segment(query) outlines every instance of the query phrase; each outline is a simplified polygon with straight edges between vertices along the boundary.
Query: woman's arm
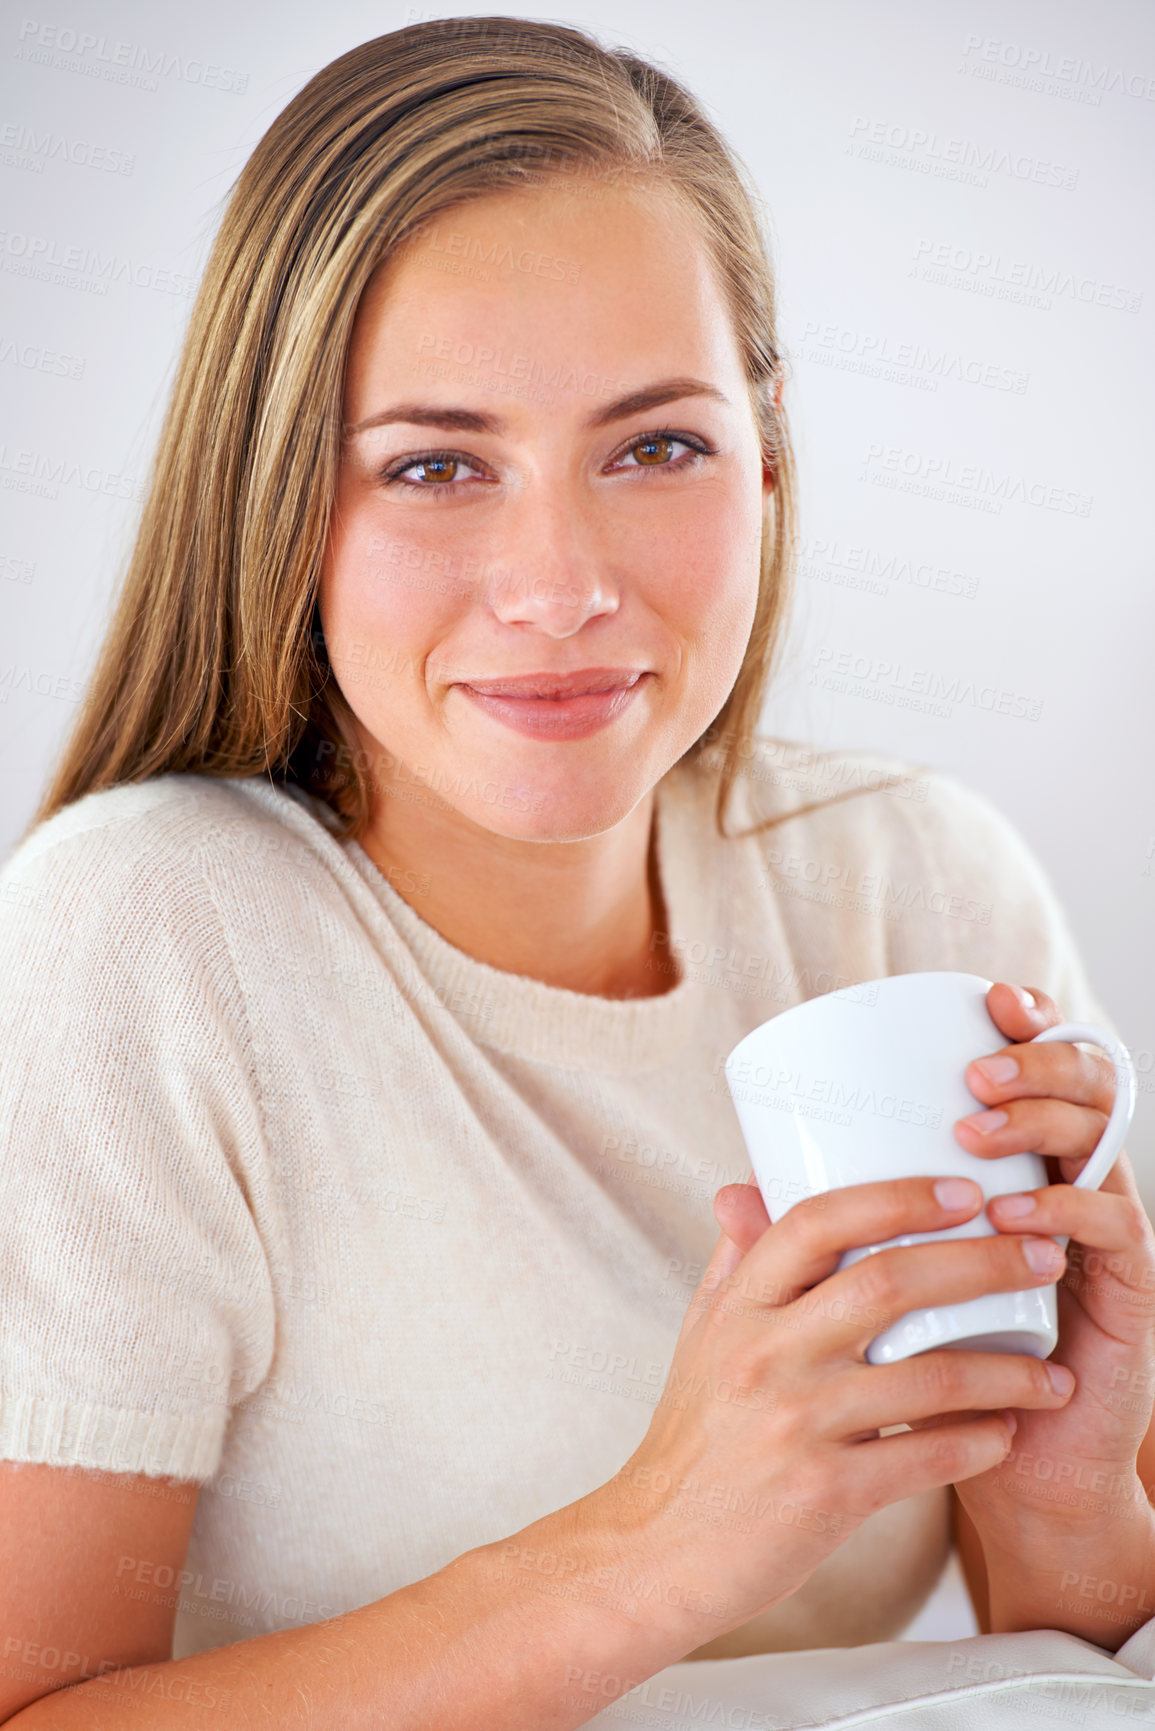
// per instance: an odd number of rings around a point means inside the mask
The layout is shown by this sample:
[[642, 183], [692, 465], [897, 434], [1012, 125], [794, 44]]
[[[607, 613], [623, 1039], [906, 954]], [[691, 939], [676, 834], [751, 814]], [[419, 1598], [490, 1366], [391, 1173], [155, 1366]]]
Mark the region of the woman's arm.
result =
[[[612, 1490], [604, 1487], [503, 1540], [465, 1553], [431, 1576], [348, 1613], [317, 1623], [262, 1635], [179, 1660], [132, 1665], [48, 1694], [3, 1722], [22, 1731], [109, 1731], [140, 1727], [142, 1704], [150, 1731], [234, 1731], [273, 1724], [281, 1731], [371, 1731], [423, 1731], [451, 1724], [456, 1730], [571, 1731], [701, 1641], [709, 1615], [675, 1602], [668, 1575], [649, 1555], [636, 1525], [615, 1508]], [[647, 1581], [656, 1591], [632, 1597]]]
[[0, 1459], [0, 1725], [50, 1692], [109, 1671], [166, 1660], [171, 1656], [179, 1593], [135, 1590], [131, 1578], [139, 1568], [144, 1579], [177, 1582], [182, 1576], [199, 1498], [199, 1484], [172, 1478]]
[[1030, 1566], [1025, 1566], [1021, 1552], [998, 1552], [991, 1545], [989, 1557], [976, 1528], [952, 1487], [952, 1532], [980, 1634], [1050, 1628], [1077, 1635], [1113, 1653], [1155, 1613], [1155, 1510], [1136, 1501], [1133, 1519], [1125, 1523], [1109, 1522], [1080, 1546], [1065, 1535], [1050, 1557], [1033, 1549]]
[[[1103, 1524], [1104, 1536], [1092, 1539], [1093, 1557], [1079, 1554], [1066, 1536], [1057, 1559], [1059, 1566], [1025, 1572], [1018, 1557], [994, 1559], [995, 1622], [991, 1613], [991, 1587], [981, 1538], [952, 1486], [952, 1503], [956, 1542], [981, 1633], [1028, 1627], [1057, 1627], [1115, 1652], [1155, 1611], [1155, 1512], [1149, 1507], [1151, 1490], [1155, 1485], [1155, 1423], [1151, 1424], [1140, 1447], [1137, 1464], [1146, 1510], [1137, 1495], [1132, 1519], [1122, 1532], [1114, 1519]], [[1023, 1624], [1024, 1615], [1039, 1619]]]
[[1109, 1519], [1077, 1536], [1059, 1532], [1049, 1549], [1038, 1542], [1005, 1549], [988, 1539], [984, 1543], [990, 1608], [989, 1631], [998, 1633], [1047, 1627], [1070, 1633], [1113, 1653], [1155, 1614], [1155, 1511], [1140, 1493], [1126, 1515]]
[[984, 1634], [991, 1632], [989, 1590], [984, 1552], [978, 1531], [960, 1501], [955, 1486], [950, 1486], [951, 1515], [950, 1520], [952, 1540], [958, 1553], [963, 1574], [979, 1631]]

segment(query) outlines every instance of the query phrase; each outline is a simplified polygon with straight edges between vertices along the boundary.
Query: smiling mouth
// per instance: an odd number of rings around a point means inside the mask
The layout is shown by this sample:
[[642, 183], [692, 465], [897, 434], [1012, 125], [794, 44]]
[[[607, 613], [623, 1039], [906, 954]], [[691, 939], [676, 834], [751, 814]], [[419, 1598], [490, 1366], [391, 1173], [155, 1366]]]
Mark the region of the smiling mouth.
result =
[[556, 701], [629, 689], [643, 676], [644, 669], [622, 669], [588, 668], [565, 674], [539, 673], [492, 680], [461, 681], [467, 688], [484, 697]]
[[558, 743], [586, 739], [612, 724], [627, 710], [655, 676], [649, 669], [587, 668], [566, 674], [542, 673], [475, 682], [458, 682], [456, 687], [467, 700], [499, 724], [527, 738]]

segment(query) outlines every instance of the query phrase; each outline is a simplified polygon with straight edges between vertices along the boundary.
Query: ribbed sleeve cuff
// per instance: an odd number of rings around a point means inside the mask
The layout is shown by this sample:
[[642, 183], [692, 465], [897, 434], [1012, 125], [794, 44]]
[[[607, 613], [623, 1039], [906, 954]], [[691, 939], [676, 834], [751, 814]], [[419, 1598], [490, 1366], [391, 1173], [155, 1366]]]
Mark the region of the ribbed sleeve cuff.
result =
[[114, 1408], [0, 1392], [0, 1459], [58, 1466], [78, 1466], [108, 1471], [207, 1481], [218, 1468], [229, 1410], [223, 1406], [209, 1412], [178, 1414]]

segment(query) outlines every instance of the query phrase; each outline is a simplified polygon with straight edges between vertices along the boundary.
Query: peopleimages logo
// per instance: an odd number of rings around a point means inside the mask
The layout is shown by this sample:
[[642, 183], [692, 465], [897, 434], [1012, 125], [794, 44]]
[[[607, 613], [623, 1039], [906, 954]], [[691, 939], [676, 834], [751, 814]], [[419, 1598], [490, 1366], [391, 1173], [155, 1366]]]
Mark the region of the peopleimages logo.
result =
[[126, 257], [113, 253], [106, 254], [86, 245], [62, 243], [54, 237], [0, 229], [0, 269], [12, 274], [34, 277], [100, 295], [107, 295], [109, 283], [123, 284], [188, 298], [195, 294], [197, 283], [191, 275], [166, 269], [145, 260]]
[[0, 443], [0, 486], [53, 499], [57, 498], [60, 485], [77, 486], [90, 492], [143, 502], [147, 494], [146, 484], [136, 478], [35, 450], [16, 450]]
[[1102, 93], [1110, 92], [1148, 101], [1155, 100], [1155, 75], [1127, 71], [1108, 62], [1097, 65], [1076, 56], [1059, 56], [1047, 49], [970, 34], [964, 40], [962, 70], [977, 72], [984, 67], [989, 68], [988, 76], [1016, 74], [1015, 82], [1025, 82], [1034, 87], [1048, 79], [1082, 92], [1097, 105]]
[[20, 26], [15, 59], [155, 91], [157, 75], [238, 95], [247, 91], [249, 75], [221, 65], [169, 51], [107, 37], [71, 27], [24, 18]]
[[855, 1085], [847, 1085], [838, 1078], [807, 1075], [800, 1068], [787, 1065], [760, 1065], [749, 1061], [734, 1065], [731, 1076], [734, 1083], [750, 1085], [767, 1105], [781, 1103], [788, 1111], [802, 1101], [832, 1108], [833, 1112], [848, 1114], [843, 1121], [849, 1125], [854, 1115], [870, 1115], [918, 1127], [937, 1128], [942, 1121], [943, 1107], [918, 1100]]
[[1079, 303], [1135, 313], [1141, 309], [1143, 291], [1063, 269], [1004, 257], [1001, 253], [924, 238], [916, 243], [909, 275], [925, 281], [960, 287], [995, 298], [1009, 299], [1049, 310], [1053, 298], [1066, 297]]
[[515, 248], [507, 242], [502, 248], [495, 240], [486, 248], [478, 237], [461, 230], [442, 230], [439, 224], [430, 220], [413, 224], [407, 232], [408, 238], [423, 240], [425, 252], [447, 258], [473, 262], [484, 268], [484, 280], [495, 271], [516, 271], [550, 280], [577, 283], [581, 266], [576, 262], [525, 247]]
[[852, 124], [848, 149], [860, 158], [946, 178], [964, 179], [972, 185], [987, 186], [991, 174], [1067, 190], [1075, 190], [1079, 177], [1079, 170], [1045, 159], [958, 137], [944, 137], [932, 129], [859, 117]]
[[66, 161], [72, 164], [124, 175], [132, 175], [136, 162], [136, 156], [116, 148], [54, 132], [50, 129], [39, 131], [25, 123], [10, 122], [0, 126], [0, 159], [6, 166], [27, 167], [36, 172], [43, 172], [45, 162], [52, 160]]
[[886, 596], [891, 593], [890, 582], [903, 582], [923, 590], [970, 598], [977, 594], [979, 579], [977, 574], [966, 574], [909, 557], [859, 546], [844, 545], [835, 540], [813, 538], [802, 546], [797, 569], [806, 577]]
[[770, 846], [765, 855], [772, 870], [763, 876], [763, 885], [773, 894], [789, 893], [830, 905], [898, 919], [909, 909], [919, 909], [989, 925], [992, 906], [923, 881], [892, 877], [887, 873], [867, 872], [838, 860], [818, 860]]
[[940, 349], [911, 340], [897, 340], [883, 333], [865, 331], [818, 320], [808, 320], [803, 328], [800, 358], [899, 382], [910, 382], [926, 390], [937, 390], [939, 379], [952, 379], [958, 382], [1024, 395], [1030, 374], [945, 348]]
[[900, 663], [847, 650], [825, 647], [817, 650], [809, 683], [831, 690], [950, 718], [955, 704], [961, 703], [993, 714], [1036, 721], [1041, 718], [1043, 700], [973, 679], [928, 668], [909, 668]]
[[897, 487], [904, 482], [913, 484], [902, 489], [920, 492], [931, 498], [964, 504], [998, 514], [1004, 503], [1015, 502], [1083, 517], [1091, 515], [1094, 497], [1043, 480], [1009, 472], [999, 473], [980, 464], [957, 462], [952, 458], [872, 442], [868, 446], [863, 459], [867, 467], [860, 479], [874, 485]]

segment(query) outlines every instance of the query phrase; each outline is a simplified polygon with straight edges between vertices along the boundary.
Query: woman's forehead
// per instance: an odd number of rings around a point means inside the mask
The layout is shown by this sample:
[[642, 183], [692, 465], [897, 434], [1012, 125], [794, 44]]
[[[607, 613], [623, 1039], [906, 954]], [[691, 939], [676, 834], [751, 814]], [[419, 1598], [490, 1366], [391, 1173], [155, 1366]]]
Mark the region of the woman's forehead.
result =
[[[469, 354], [500, 348], [506, 356], [531, 349], [557, 367], [586, 367], [595, 363], [613, 377], [728, 373], [738, 365], [730, 323], [709, 256], [684, 200], [643, 187], [610, 186], [600, 202], [548, 188], [487, 195], [438, 213], [379, 266], [362, 297], [355, 322], [351, 371], [391, 376], [433, 376], [432, 361], [453, 361], [466, 370]], [[358, 404], [349, 411], [355, 420], [373, 411]]]
[[654, 255], [663, 236], [684, 257], [704, 238], [692, 202], [667, 182], [632, 177], [628, 180], [590, 176], [576, 183], [566, 180], [482, 193], [459, 202], [415, 224], [375, 268], [362, 299], [384, 297], [392, 283], [437, 259], [437, 269], [465, 287], [487, 280], [514, 286], [528, 275], [573, 283], [579, 273], [551, 273], [541, 266], [527, 268], [523, 250], [551, 239], [582, 253], [586, 272], [602, 258], [610, 262], [628, 249], [632, 255]]

